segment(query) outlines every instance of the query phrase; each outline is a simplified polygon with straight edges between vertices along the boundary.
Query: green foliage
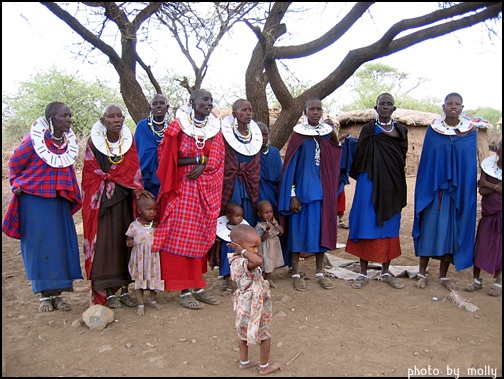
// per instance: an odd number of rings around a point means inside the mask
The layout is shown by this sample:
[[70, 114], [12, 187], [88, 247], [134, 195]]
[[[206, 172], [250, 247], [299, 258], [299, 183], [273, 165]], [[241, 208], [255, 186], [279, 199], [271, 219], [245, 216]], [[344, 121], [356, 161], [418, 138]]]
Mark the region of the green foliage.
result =
[[465, 114], [468, 116], [475, 117], [483, 117], [495, 127], [496, 127], [497, 129], [499, 120], [502, 118], [502, 111], [497, 110], [490, 107], [484, 107], [482, 108], [480, 107], [474, 110], [465, 110]]
[[373, 108], [376, 104], [377, 97], [383, 93], [390, 93], [395, 99], [395, 104], [397, 108], [411, 109], [416, 110], [435, 113], [440, 113], [440, 106], [441, 100], [433, 97], [427, 97], [419, 100], [407, 95], [413, 90], [428, 80], [424, 78], [419, 78], [411, 79], [408, 73], [402, 72], [395, 68], [379, 63], [367, 63], [355, 73], [350, 84], [350, 92], [354, 99], [354, 102], [341, 106], [343, 111], [359, 110]]
[[93, 82], [84, 81], [77, 76], [71, 75], [52, 66], [48, 71], [34, 73], [28, 81], [20, 83], [18, 91], [13, 95], [2, 94], [2, 144], [18, 144], [37, 118], [44, 115], [46, 106], [50, 103], [56, 101], [62, 102], [68, 105], [72, 112], [72, 129], [79, 139], [88, 135], [92, 126], [101, 116], [102, 111], [105, 106], [111, 104], [118, 104], [125, 112], [126, 108], [118, 91], [110, 88], [97, 81]]

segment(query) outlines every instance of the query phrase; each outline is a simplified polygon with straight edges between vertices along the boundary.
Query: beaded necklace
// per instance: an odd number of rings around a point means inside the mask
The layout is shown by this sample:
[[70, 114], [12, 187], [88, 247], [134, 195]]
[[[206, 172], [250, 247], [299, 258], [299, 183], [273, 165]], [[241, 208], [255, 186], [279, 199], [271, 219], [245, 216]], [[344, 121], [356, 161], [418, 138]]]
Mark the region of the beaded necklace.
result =
[[235, 117], [232, 126], [234, 134], [239, 141], [246, 144], [250, 143], [252, 139], [252, 135], [250, 129], [250, 124], [246, 124], [247, 131], [247, 135], [243, 136], [238, 129], [238, 123], [236, 119]]
[[[163, 121], [159, 122], [156, 121], [152, 115], [153, 114], [150, 115], [148, 120], [148, 124], [154, 134], [155, 135], [161, 138], [165, 137], [164, 136], [164, 133], [166, 130], [168, 126], [167, 119], [167, 113], [165, 113], [165, 117], [164, 117]], [[163, 127], [160, 131], [156, 130], [153, 124], [159, 125], [163, 125]]]
[[[123, 160], [123, 156], [122, 151], [121, 149], [123, 144], [123, 140], [121, 134], [119, 135], [119, 139], [118, 141], [114, 143], [110, 143], [108, 140], [107, 135], [105, 135], [105, 140], [108, 160], [113, 164], [117, 164], [121, 162]], [[117, 155], [113, 155], [110, 146], [111, 145], [119, 143], [119, 154]]]
[[453, 126], [451, 126], [447, 124], [445, 118], [443, 121], [443, 125], [448, 129], [455, 130], [460, 129], [460, 128], [462, 125], [462, 120], [460, 119], [457, 125]]
[[374, 124], [384, 132], [386, 133], [390, 133], [395, 129], [395, 125], [392, 119], [391, 121], [390, 119], [389, 123], [383, 123], [383, 125], [392, 125], [391, 129], [389, 130], [387, 130], [380, 125], [379, 122], [381, 121], [378, 121]]
[[262, 149], [261, 152], [263, 155], [268, 155], [269, 151], [269, 145], [266, 145], [266, 150], [263, 151]]
[[61, 145], [57, 145], [53, 140], [52, 142], [53, 146], [54, 146], [58, 149], [63, 149], [68, 145], [68, 141], [65, 135], [64, 133], [59, 139], [55, 139], [53, 135], [52, 139], [60, 142], [63, 138], [63, 143]]
[[150, 223], [151, 224], [146, 225], [141, 222], [140, 217], [138, 217], [135, 221], [140, 228], [145, 229], [147, 230], [152, 228], [154, 221], [153, 219]]

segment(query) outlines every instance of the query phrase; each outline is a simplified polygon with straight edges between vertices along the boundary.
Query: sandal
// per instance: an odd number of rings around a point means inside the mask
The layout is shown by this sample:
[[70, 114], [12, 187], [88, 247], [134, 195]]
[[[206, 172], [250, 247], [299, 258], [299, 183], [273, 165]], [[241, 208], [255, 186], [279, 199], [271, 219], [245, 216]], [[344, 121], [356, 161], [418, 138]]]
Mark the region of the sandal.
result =
[[456, 290], [457, 288], [455, 284], [451, 282], [451, 279], [449, 278], [443, 277], [438, 279], [442, 280], [441, 281], [441, 283], [447, 290], [451, 291], [452, 290]]
[[353, 281], [351, 285], [353, 289], [359, 289], [366, 285], [368, 281], [367, 275], [359, 274], [358, 278]]
[[483, 281], [480, 279], [474, 279], [474, 281], [463, 288], [465, 292], [472, 292], [483, 288]]
[[417, 276], [419, 279], [415, 285], [417, 288], [421, 289], [425, 288], [428, 282], [428, 277], [419, 273], [417, 273]]
[[52, 312], [54, 309], [51, 299], [51, 297], [44, 297], [39, 299], [40, 303], [39, 307], [39, 311], [40, 313], [45, 312]]
[[115, 295], [110, 295], [107, 299], [106, 303], [103, 305], [111, 309], [122, 309], [122, 306], [120, 302]]
[[404, 288], [404, 284], [401, 283], [400, 280], [393, 276], [389, 273], [380, 276], [381, 281], [386, 281], [390, 286], [397, 289], [401, 289]]
[[191, 309], [199, 309], [203, 307], [203, 304], [202, 304], [194, 298], [190, 292], [187, 293], [182, 295], [181, 296], [181, 300], [180, 298], [179, 304], [186, 308]]
[[198, 301], [211, 305], [216, 305], [220, 304], [220, 300], [214, 297], [211, 293], [207, 292], [205, 292], [202, 288], [201, 290], [194, 292], [193, 290], [192, 294], [194, 298]]
[[226, 288], [226, 290], [224, 290], [221, 294], [221, 296], [225, 297], [228, 296], [232, 295], [233, 293], [231, 288]]
[[333, 282], [328, 278], [323, 276], [318, 276], [320, 277], [316, 277], [317, 282], [325, 289], [328, 290], [332, 289], [335, 286]]
[[302, 277], [295, 277], [294, 280], [294, 289], [302, 292], [307, 290], [307, 287], [305, 281]]
[[342, 221], [338, 223], [338, 228], [349, 229], [348, 223], [347, 225], [344, 221]]
[[71, 310], [71, 306], [66, 302], [62, 298], [60, 295], [53, 297], [52, 302], [53, 307], [58, 310], [67, 311]]
[[502, 291], [502, 285], [498, 283], [494, 283], [491, 288], [489, 292], [489, 295], [492, 296], [497, 297], [495, 296], [500, 296]]
[[132, 298], [130, 294], [128, 292], [124, 292], [126, 293], [121, 294], [119, 300], [124, 304], [129, 307], [135, 307], [138, 305], [138, 301], [136, 299]]

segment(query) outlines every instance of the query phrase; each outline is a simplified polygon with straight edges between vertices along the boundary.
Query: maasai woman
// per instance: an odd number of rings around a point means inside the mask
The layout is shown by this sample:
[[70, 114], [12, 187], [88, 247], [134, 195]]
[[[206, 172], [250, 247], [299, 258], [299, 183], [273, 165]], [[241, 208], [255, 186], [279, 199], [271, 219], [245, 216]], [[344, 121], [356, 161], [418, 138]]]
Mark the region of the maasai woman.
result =
[[463, 100], [459, 94], [451, 93], [445, 99], [443, 106], [444, 115], [434, 120], [432, 124], [427, 130], [424, 141], [417, 175], [415, 193], [415, 207], [413, 232], [415, 255], [419, 257], [419, 268], [417, 288], [425, 288], [427, 281], [426, 271], [430, 257], [440, 259], [439, 277], [443, 285], [449, 290], [457, 288], [446, 275], [451, 262], [458, 272], [472, 266], [473, 262], [476, 220], [476, 207], [477, 203], [475, 185], [477, 181], [477, 135], [475, 126], [468, 118], [460, 117], [463, 107]]
[[292, 259], [292, 277], [294, 281], [294, 289], [301, 291], [306, 291], [306, 284], [298, 269], [300, 252], [315, 254], [316, 258], [316, 280], [325, 289], [332, 289], [334, 285], [331, 280], [323, 275], [322, 268], [325, 250], [335, 250], [337, 238], [337, 191], [339, 180], [341, 148], [333, 127], [320, 121], [322, 117], [322, 102], [317, 98], [306, 99], [304, 115], [308, 120], [295, 126], [294, 131], [289, 141], [285, 158], [279, 196], [279, 213], [287, 217], [281, 221], [287, 234], [288, 246]]
[[198, 309], [202, 307], [201, 301], [212, 305], [219, 304], [219, 300], [204, 290], [206, 283], [202, 278], [207, 269], [207, 253], [215, 240], [217, 221], [220, 210], [224, 169], [224, 147], [219, 118], [211, 112], [213, 105], [212, 95], [208, 91], [199, 89], [191, 93], [191, 106], [181, 106], [177, 112], [177, 119], [170, 124], [160, 145], [160, 165], [157, 173], [161, 183], [160, 196], [160, 208], [161, 220], [155, 235], [152, 251], [160, 251], [161, 271], [166, 291], [181, 290], [181, 305], [190, 309]]
[[73, 292], [73, 279], [82, 279], [76, 230], [72, 215], [82, 207], [81, 197], [73, 165], [78, 153], [78, 147], [75, 135], [71, 132], [72, 116], [69, 107], [60, 102], [53, 102], [45, 108], [45, 117], [38, 118], [11, 157], [9, 163], [10, 174], [9, 178], [13, 194], [3, 221], [2, 230], [10, 237], [21, 240], [21, 250], [27, 279], [31, 280], [33, 293], [41, 293], [39, 312], [49, 312], [55, 309], [66, 311], [71, 309], [70, 305], [61, 298], [62, 291]]
[[152, 99], [150, 105], [150, 115], [145, 119], [140, 121], [137, 125], [134, 136], [138, 154], [141, 169], [144, 188], [153, 194], [157, 199], [160, 183], [156, 172], [159, 166], [158, 155], [157, 153], [159, 144], [163, 138], [166, 129], [169, 123], [167, 118], [169, 106], [165, 97], [161, 94], [156, 94]]
[[[138, 197], [142, 194], [149, 197], [154, 197], [150, 192], [143, 190], [142, 179], [135, 143], [128, 127], [124, 125], [124, 117], [120, 107], [111, 104], [104, 109], [102, 118], [93, 125], [87, 145], [82, 176], [82, 187], [84, 195], [83, 217], [84, 235], [84, 250], [87, 279], [91, 281], [90, 305], [101, 304], [113, 309], [122, 308], [121, 302], [130, 307], [137, 306], [137, 301], [128, 294], [128, 284], [132, 282], [128, 268], [131, 250], [125, 243], [125, 234], [133, 217], [133, 192]], [[120, 298], [116, 299], [115, 292], [122, 286]]]
[[407, 193], [405, 173], [404, 169], [405, 165], [408, 146], [407, 129], [404, 125], [392, 119], [392, 114], [395, 110], [394, 99], [390, 94], [385, 93], [378, 96], [375, 107], [378, 117], [366, 125], [361, 130], [350, 172], [350, 176], [357, 181], [353, 202], [349, 217], [349, 227], [350, 231], [346, 248], [347, 252], [360, 258], [360, 273], [357, 279], [353, 281], [352, 287], [358, 289], [363, 287], [367, 282], [367, 269], [369, 261], [382, 263], [381, 279], [385, 281], [394, 288], [404, 288], [403, 284], [389, 273], [390, 261], [401, 254], [399, 235], [402, 208], [406, 205]]
[[466, 286], [464, 290], [470, 292], [483, 288], [483, 281], [480, 277], [481, 268], [494, 276], [495, 282], [488, 293], [492, 296], [500, 296], [502, 291], [502, 285], [500, 276], [502, 269], [502, 140], [498, 143], [497, 150], [497, 154], [489, 157], [482, 161], [481, 166], [482, 171], [480, 179], [478, 182], [479, 192], [482, 196], [481, 205], [482, 210], [481, 212], [482, 216], [478, 225], [475, 247], [473, 273], [474, 282]]
[[228, 203], [233, 202], [238, 204], [244, 209], [244, 218], [251, 225], [255, 225], [256, 215], [256, 205], [259, 195], [259, 187], [261, 164], [260, 166], [261, 158], [259, 152], [262, 146], [262, 133], [257, 124], [252, 118], [252, 108], [251, 103], [243, 99], [238, 99], [233, 105], [233, 113], [222, 120], [222, 131], [225, 141], [225, 147], [226, 155], [225, 164], [224, 183], [221, 207], [221, 214], [223, 214], [225, 208]]

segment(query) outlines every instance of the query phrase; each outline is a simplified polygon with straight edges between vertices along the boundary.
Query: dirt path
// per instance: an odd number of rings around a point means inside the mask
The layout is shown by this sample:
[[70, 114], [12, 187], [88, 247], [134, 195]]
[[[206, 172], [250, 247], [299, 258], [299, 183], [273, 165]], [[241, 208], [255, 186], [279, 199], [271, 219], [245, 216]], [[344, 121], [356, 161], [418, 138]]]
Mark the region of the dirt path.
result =
[[[424, 291], [414, 288], [414, 280], [404, 279], [405, 289], [397, 290], [382, 282], [372, 281], [362, 289], [354, 290], [342, 279], [335, 279], [336, 288], [327, 292], [314, 281], [315, 263], [313, 257], [300, 262], [300, 267], [309, 277], [307, 293], [295, 291], [285, 269], [279, 269], [272, 275], [279, 287], [272, 291], [274, 302], [273, 336], [270, 361], [282, 364], [282, 370], [270, 376], [408, 376], [408, 369], [417, 376], [430, 373], [434, 376], [454, 376], [458, 375], [475, 376], [492, 377], [491, 369], [502, 377], [502, 297], [495, 298], [488, 295], [491, 276], [484, 272], [485, 289], [470, 294], [459, 292], [481, 309], [471, 314], [442, 299], [449, 293], [434, 278]], [[68, 312], [38, 313], [38, 294], [32, 294], [30, 282], [26, 280], [18, 241], [2, 236], [2, 314], [3, 376], [258, 376], [258, 370], [239, 371], [232, 297], [222, 297], [220, 305], [192, 311], [178, 306], [178, 293], [161, 293], [157, 300], [164, 308], [162, 312], [146, 307], [146, 316], [139, 318], [131, 308], [115, 311], [116, 321], [101, 332], [91, 332], [85, 326], [71, 326], [87, 308], [89, 284], [85, 279], [74, 282], [75, 292], [64, 295], [74, 308]], [[403, 255], [392, 263], [398, 265], [416, 265], [411, 235], [415, 177], [408, 178], [408, 205], [402, 216], [401, 240]], [[471, 280], [471, 270], [456, 272], [451, 268], [449, 272], [455, 283], [462, 287]], [[217, 271], [210, 271], [204, 276], [212, 292], [218, 295]], [[8, 183], [4, 178], [2, 210], [4, 215], [10, 195]], [[79, 211], [74, 217], [82, 248], [82, 219]], [[352, 204], [354, 181], [346, 189], [348, 210]], [[435, 261], [430, 264], [431, 279], [436, 277], [439, 263]], [[339, 257], [351, 259], [355, 258], [340, 249], [331, 253]], [[259, 359], [259, 346], [250, 348], [250, 359]], [[349, 231], [340, 229], [339, 242], [345, 243]]]

